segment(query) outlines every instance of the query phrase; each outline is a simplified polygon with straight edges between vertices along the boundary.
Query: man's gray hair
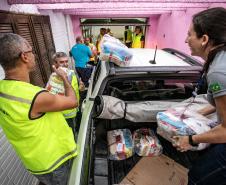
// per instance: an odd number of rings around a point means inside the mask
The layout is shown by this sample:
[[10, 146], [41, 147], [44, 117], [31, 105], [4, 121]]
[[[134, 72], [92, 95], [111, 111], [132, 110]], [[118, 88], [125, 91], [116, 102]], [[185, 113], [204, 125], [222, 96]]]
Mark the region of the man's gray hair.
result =
[[8, 70], [16, 67], [18, 59], [20, 58], [20, 54], [24, 51], [25, 47], [28, 46], [28, 42], [22, 37], [16, 34], [8, 33], [4, 34], [0, 34], [0, 63], [5, 70]]
[[64, 52], [56, 52], [54, 55], [53, 53], [52, 60], [53, 63], [57, 61], [55, 60], [58, 58], [64, 57], [68, 57], [66, 53]]

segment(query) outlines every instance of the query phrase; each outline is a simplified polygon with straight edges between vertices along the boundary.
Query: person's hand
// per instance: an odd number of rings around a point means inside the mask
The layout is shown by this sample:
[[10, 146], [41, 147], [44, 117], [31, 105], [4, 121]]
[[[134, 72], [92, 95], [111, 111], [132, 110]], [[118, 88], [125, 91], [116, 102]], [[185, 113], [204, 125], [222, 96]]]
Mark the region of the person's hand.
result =
[[192, 147], [189, 143], [189, 137], [187, 136], [174, 136], [173, 139], [173, 146], [176, 147], [177, 150], [181, 152], [184, 152], [191, 149]]
[[67, 79], [67, 74], [61, 67], [57, 68], [56, 67], [55, 65], [52, 65], [52, 67], [54, 71], [57, 75], [63, 79]]
[[215, 107], [211, 105], [207, 105], [207, 106], [197, 111], [198, 113], [204, 116], [206, 116], [216, 111]]
[[85, 86], [82, 80], [81, 79], [80, 77], [79, 82], [79, 89], [80, 91], [84, 91], [85, 90]]

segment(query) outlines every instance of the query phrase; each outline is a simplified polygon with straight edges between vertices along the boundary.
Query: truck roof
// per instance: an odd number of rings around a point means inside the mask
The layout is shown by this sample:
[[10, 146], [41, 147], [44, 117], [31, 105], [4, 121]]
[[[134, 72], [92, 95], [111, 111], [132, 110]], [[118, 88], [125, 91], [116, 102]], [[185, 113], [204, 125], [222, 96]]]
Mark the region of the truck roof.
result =
[[160, 49], [156, 50], [156, 52], [155, 63], [151, 62], [154, 60], [155, 50], [156, 49], [151, 49], [138, 48], [134, 49], [130, 49], [130, 50], [133, 54], [133, 56], [130, 62], [129, 61], [129, 66], [190, 66], [190, 64], [175, 55], [173, 55], [165, 51]]

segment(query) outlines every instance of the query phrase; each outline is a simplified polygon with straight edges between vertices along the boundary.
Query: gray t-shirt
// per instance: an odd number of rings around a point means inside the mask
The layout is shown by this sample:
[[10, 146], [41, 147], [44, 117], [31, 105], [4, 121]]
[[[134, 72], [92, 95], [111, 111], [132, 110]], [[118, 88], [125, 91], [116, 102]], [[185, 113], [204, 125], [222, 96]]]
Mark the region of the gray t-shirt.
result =
[[[208, 87], [207, 94], [207, 98], [210, 104], [214, 105], [215, 107], [215, 103], [214, 98], [226, 95], [226, 52], [224, 51], [220, 51], [215, 57], [212, 63], [209, 67], [209, 70], [207, 74], [207, 79]], [[217, 120], [220, 121], [220, 119]]]

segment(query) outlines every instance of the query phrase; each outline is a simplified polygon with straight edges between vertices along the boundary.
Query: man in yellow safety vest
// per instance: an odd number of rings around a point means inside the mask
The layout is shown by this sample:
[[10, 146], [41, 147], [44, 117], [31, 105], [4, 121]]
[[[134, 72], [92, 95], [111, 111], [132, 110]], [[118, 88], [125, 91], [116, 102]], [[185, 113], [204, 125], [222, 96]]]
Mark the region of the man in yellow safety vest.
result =
[[[69, 81], [74, 90], [78, 103], [80, 100], [80, 91], [84, 91], [85, 87], [83, 82], [81, 81], [81, 77], [79, 81], [78, 78], [76, 75], [74, 70], [70, 70], [69, 67], [69, 63], [67, 54], [63, 52], [56, 52], [52, 57], [52, 61], [56, 68], [62, 67], [67, 68], [70, 72]], [[75, 130], [79, 127], [76, 127], [76, 119], [77, 113], [79, 110], [79, 108], [77, 107], [72, 109], [62, 111], [63, 114], [69, 126], [72, 128], [74, 134], [75, 136], [76, 132]], [[49, 90], [48, 88], [48, 84], [47, 86], [47, 90]], [[55, 94], [54, 92], [53, 94]], [[51, 90], [50, 91], [51, 93]]]
[[88, 37], [87, 36], [84, 40], [85, 45], [86, 45], [90, 48], [92, 53], [92, 57], [90, 57], [89, 64], [94, 65], [98, 64], [97, 63], [96, 57], [97, 55], [97, 49], [95, 45], [91, 42], [90, 43], [90, 38]]
[[132, 42], [132, 32], [129, 28], [129, 26], [125, 26], [124, 37], [124, 41], [125, 45], [129, 48], [131, 48]]
[[97, 54], [99, 55], [101, 51], [101, 49], [100, 45], [104, 35], [106, 34], [106, 28], [100, 28], [100, 33], [97, 38], [96, 46], [97, 50]]
[[135, 29], [133, 37], [132, 48], [144, 48], [144, 42], [145, 40], [144, 35], [143, 35], [141, 26], [136, 26]]
[[53, 69], [56, 73], [63, 81], [65, 89], [65, 96], [55, 95], [40, 87], [31, 84], [29, 74], [35, 67], [35, 57], [31, 45], [23, 38], [16, 34], [2, 34], [0, 37], [0, 64], [3, 68], [5, 72], [5, 79], [0, 81], [0, 124], [7, 138], [14, 148], [27, 170], [33, 174], [42, 182], [47, 185], [66, 185], [70, 168], [71, 159], [77, 155], [77, 151], [72, 130], [68, 125], [61, 111], [74, 108], [78, 106], [78, 104], [74, 90], [68, 80], [65, 72], [61, 69], [56, 69], [53, 65]]

